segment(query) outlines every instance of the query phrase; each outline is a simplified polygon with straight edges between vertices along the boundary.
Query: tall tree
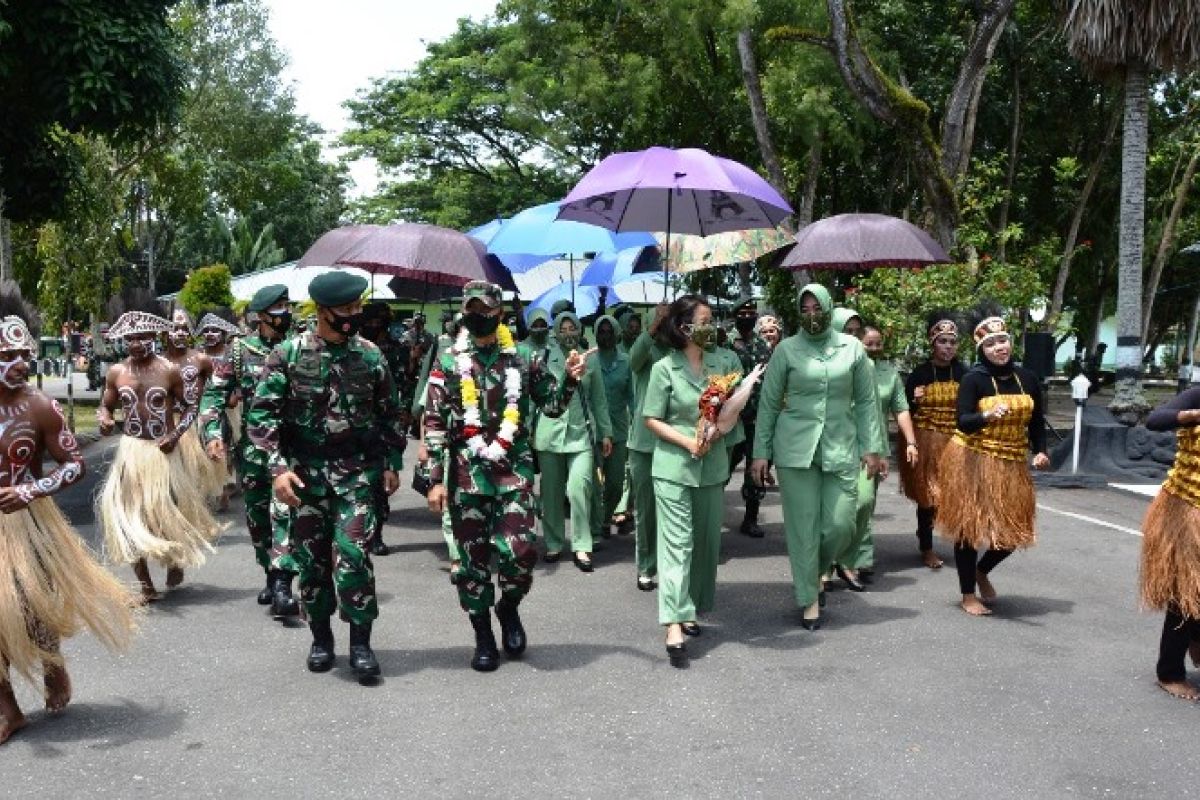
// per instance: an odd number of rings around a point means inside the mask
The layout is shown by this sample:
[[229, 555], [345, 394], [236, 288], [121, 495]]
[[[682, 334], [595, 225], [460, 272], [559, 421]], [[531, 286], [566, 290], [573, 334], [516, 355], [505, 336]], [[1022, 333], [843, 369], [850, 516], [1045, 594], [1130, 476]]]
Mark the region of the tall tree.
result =
[[1142, 286], [1149, 89], [1151, 71], [1183, 69], [1200, 61], [1200, 1], [1186, 0], [1170, 3], [1130, 3], [1123, 0], [1071, 0], [1064, 25], [1069, 53], [1095, 72], [1123, 74], [1124, 112], [1122, 135], [1121, 202], [1119, 233], [1119, 272], [1117, 302], [1117, 386], [1110, 409], [1125, 422], [1136, 422], [1149, 408], [1139, 381], [1142, 359]]

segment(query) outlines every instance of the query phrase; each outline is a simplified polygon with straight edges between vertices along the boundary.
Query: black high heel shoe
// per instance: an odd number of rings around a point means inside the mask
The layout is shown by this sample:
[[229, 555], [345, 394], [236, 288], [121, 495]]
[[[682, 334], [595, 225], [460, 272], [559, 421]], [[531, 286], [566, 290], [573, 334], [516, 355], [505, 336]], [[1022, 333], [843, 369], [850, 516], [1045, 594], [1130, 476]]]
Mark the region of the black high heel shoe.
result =
[[851, 591], [858, 592], [862, 592], [866, 590], [866, 586], [856, 577], [851, 576], [841, 565], [836, 565], [835, 570], [837, 575], [846, 585]]
[[580, 558], [577, 554], [573, 553], [572, 558], [574, 564], [581, 572], [590, 573], [594, 571], [594, 567], [593, 563], [590, 559], [586, 560]]
[[801, 626], [805, 629], [811, 631], [815, 631], [821, 628], [822, 620], [819, 614], [816, 618], [810, 619], [804, 618], [802, 615], [800, 622]]
[[687, 668], [689, 663], [686, 647], [686, 643], [682, 642], [675, 645], [666, 644], [666, 649], [669, 659], [670, 665], [675, 668], [682, 669]]
[[681, 623], [682, 632], [686, 635], [692, 637], [698, 637], [702, 634], [702, 630], [698, 623], [692, 622], [687, 623]]

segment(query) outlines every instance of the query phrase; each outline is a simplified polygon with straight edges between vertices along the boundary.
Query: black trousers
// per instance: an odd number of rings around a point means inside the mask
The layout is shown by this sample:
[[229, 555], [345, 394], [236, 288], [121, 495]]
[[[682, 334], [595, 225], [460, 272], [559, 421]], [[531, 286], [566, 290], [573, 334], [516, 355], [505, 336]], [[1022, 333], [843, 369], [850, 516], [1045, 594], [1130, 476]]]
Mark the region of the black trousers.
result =
[[918, 539], [920, 551], [924, 552], [933, 549], [933, 529], [936, 509], [931, 507], [927, 508], [918, 506], [916, 514], [917, 516], [917, 528], [916, 535]]
[[1156, 671], [1160, 682], [1183, 682], [1186, 677], [1185, 657], [1192, 642], [1200, 640], [1200, 620], [1183, 617], [1175, 608], [1168, 608], [1165, 616]]
[[976, 572], [986, 575], [1013, 552], [1012, 550], [989, 549], [982, 558], [978, 558], [976, 549], [968, 546], [956, 545], [954, 549], [954, 556], [959, 579], [961, 593], [965, 595], [974, 594], [976, 589]]

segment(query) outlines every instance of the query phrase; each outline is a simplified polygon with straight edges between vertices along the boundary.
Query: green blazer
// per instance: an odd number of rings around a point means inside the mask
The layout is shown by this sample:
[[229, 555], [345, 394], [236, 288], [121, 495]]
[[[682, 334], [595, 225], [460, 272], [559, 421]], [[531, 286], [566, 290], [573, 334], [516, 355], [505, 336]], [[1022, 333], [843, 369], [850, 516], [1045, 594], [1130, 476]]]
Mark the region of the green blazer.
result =
[[652, 338], [647, 330], [643, 330], [629, 351], [629, 362], [634, 389], [633, 423], [630, 428], [627, 445], [630, 450], [645, 453], [653, 453], [657, 439], [643, 424], [642, 406], [647, 390], [652, 366], [669, 352]]
[[[719, 348], [703, 355], [703, 374], [696, 376], [682, 351], [672, 351], [652, 366], [641, 413], [643, 424], [646, 418], [662, 420], [689, 438], [694, 437], [699, 416], [699, 398], [706, 387], [708, 377], [740, 371], [740, 362], [731, 351]], [[740, 428], [724, 437], [701, 459], [693, 458], [688, 450], [660, 439], [647, 429], [655, 441], [652, 463], [652, 477], [692, 487], [708, 486], [726, 483], [730, 473], [730, 449], [741, 440], [733, 436]]]
[[753, 457], [771, 460], [779, 467], [804, 469], [815, 466], [827, 471], [857, 470], [862, 454], [885, 452], [879, 449], [882, 437], [874, 376], [870, 360], [860, 342], [852, 336], [830, 331], [823, 337], [814, 340], [801, 333], [783, 340], [773, 354], [764, 377], [757, 418]]
[[890, 415], [897, 415], [910, 409], [902, 382], [894, 364], [888, 361], [872, 361], [875, 379], [876, 393], [879, 405], [880, 416], [881, 438], [878, 453], [882, 455], [890, 451], [887, 421]]
[[630, 413], [633, 407], [633, 397], [634, 391], [632, 374], [630, 369], [628, 356], [615, 349], [610, 353], [600, 350], [594, 356], [604, 387], [614, 443], [625, 443], [629, 437]]
[[[593, 421], [593, 427], [597, 446], [605, 438], [613, 438], [607, 401], [597, 360], [594, 356], [588, 358], [587, 367], [579, 385], [571, 399], [566, 414], [553, 418], [537, 414], [533, 438], [534, 449], [550, 452], [561, 453], [585, 452], [590, 449], [581, 395], [583, 395]], [[546, 358], [546, 365], [558, 381], [564, 381], [566, 355], [558, 345], [550, 344]]]

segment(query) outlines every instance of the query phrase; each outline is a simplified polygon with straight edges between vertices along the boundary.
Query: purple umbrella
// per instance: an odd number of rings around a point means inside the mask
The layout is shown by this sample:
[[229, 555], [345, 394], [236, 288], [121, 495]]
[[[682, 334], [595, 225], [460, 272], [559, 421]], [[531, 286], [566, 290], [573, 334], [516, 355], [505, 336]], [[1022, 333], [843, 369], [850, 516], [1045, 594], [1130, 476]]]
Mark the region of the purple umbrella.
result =
[[[511, 292], [516, 290], [510, 274], [494, 259], [488, 256], [482, 243], [460, 232], [437, 226], [418, 223], [404, 223], [387, 226], [350, 226], [374, 229], [345, 235], [348, 246], [333, 258], [329, 265], [358, 267], [374, 274], [393, 275], [389, 287], [396, 296], [421, 300], [434, 300], [457, 296], [460, 289], [472, 280], [486, 280], [500, 285]], [[309, 252], [316, 250], [334, 231], [320, 238]], [[310, 258], [307, 252], [300, 263]]]
[[295, 267], [302, 268], [313, 266], [333, 266], [339, 257], [345, 253], [352, 245], [369, 235], [381, 230], [383, 226], [371, 224], [340, 226], [323, 234], [301, 257]]
[[559, 218], [589, 223], [617, 231], [666, 231], [668, 248], [672, 232], [707, 236], [715, 233], [774, 227], [792, 213], [790, 205], [758, 174], [741, 164], [694, 148], [676, 149], [653, 147], [643, 151], [620, 153], [609, 156], [589, 172], [562, 201]]
[[885, 267], [910, 268], [951, 261], [946, 252], [928, 233], [904, 220], [884, 214], [840, 214], [811, 224], [796, 234], [797, 243], [787, 254], [780, 265], [793, 270], [818, 269], [864, 270]]

